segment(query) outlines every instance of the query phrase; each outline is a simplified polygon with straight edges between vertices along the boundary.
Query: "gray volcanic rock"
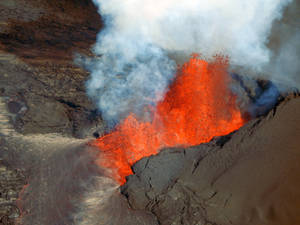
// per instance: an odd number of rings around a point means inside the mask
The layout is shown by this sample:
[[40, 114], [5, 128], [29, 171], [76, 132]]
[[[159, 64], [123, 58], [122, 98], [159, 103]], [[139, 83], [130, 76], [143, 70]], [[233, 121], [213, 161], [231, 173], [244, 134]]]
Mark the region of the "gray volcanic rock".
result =
[[18, 208], [15, 204], [15, 202], [18, 198], [19, 193], [22, 189], [26, 182], [24, 177], [20, 171], [16, 170], [5, 165], [3, 161], [0, 161], [0, 216], [0, 224], [12, 224], [11, 221], [16, 218], [20, 215], [20, 212]]
[[186, 224], [192, 225], [201, 224], [207, 225], [212, 224], [225, 225], [229, 224], [273, 225], [300, 224], [300, 119], [299, 115], [300, 107], [300, 98], [286, 100], [264, 118], [259, 118], [250, 122], [238, 131], [228, 136], [227, 140], [223, 138], [216, 139], [207, 144], [188, 148], [163, 149], [160, 154], [142, 159], [133, 166], [134, 174], [128, 177], [128, 181], [122, 188], [123, 193], [127, 197], [130, 204], [133, 209], [148, 210], [156, 215], [161, 224], [165, 225]]

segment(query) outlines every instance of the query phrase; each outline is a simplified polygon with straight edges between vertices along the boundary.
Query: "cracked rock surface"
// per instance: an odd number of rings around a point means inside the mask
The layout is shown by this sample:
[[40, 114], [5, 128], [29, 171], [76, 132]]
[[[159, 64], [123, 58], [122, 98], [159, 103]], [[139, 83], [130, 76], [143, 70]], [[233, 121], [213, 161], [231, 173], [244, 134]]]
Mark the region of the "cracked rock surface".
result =
[[156, 215], [161, 224], [168, 225], [186, 224], [193, 225], [210, 225], [214, 224], [221, 225], [228, 225], [232, 224], [239, 225], [267, 225], [300, 224], [300, 119], [299, 115], [300, 107], [300, 97], [285, 101], [263, 118], [259, 118], [250, 122], [228, 138], [225, 143], [220, 143], [220, 139], [216, 139], [210, 143], [188, 148], [176, 148], [162, 150], [160, 154], [142, 159], [133, 166], [134, 175], [129, 176], [127, 182], [122, 189], [123, 194], [127, 197], [130, 204], [134, 209], [147, 210]]

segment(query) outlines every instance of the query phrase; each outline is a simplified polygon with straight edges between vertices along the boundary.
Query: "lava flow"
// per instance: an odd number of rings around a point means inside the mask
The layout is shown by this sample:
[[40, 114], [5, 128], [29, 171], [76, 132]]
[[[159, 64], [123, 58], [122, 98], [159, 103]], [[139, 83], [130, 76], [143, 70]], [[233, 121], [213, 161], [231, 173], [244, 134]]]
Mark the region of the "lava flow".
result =
[[153, 113], [151, 122], [146, 122], [138, 119], [137, 115], [131, 114], [118, 125], [113, 132], [97, 139], [93, 144], [97, 146], [101, 153], [97, 161], [101, 167], [109, 169], [110, 173], [109, 175], [121, 184], [125, 182], [125, 177], [132, 174], [131, 165], [142, 158], [148, 156], [158, 153], [161, 148], [165, 147], [198, 145], [202, 143], [209, 142], [213, 137], [225, 135], [240, 128], [245, 122], [236, 103], [236, 96], [230, 91], [229, 86], [231, 79], [227, 72], [228, 64], [228, 59], [217, 56], [213, 62], [207, 62], [194, 55], [189, 61], [185, 63], [179, 71], [177, 77], [172, 84], [169, 90], [162, 101], [158, 103]]

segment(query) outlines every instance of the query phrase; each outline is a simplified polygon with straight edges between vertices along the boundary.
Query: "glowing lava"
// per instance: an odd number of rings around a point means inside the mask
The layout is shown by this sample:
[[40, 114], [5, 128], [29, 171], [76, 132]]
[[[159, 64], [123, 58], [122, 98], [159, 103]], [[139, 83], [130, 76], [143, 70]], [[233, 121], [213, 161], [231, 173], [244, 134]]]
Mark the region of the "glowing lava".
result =
[[132, 174], [131, 165], [142, 158], [148, 156], [158, 153], [161, 148], [165, 147], [197, 145], [203, 143], [208, 142], [214, 137], [228, 134], [241, 127], [244, 123], [241, 113], [236, 104], [236, 96], [230, 91], [229, 86], [231, 79], [227, 72], [228, 64], [228, 60], [221, 57], [216, 57], [214, 62], [209, 63], [201, 59], [194, 55], [188, 62], [183, 65], [172, 85], [162, 101], [158, 103], [156, 108], [153, 113], [153, 118], [151, 122], [147, 122], [140, 120], [133, 114], [130, 115], [109, 134], [97, 139], [93, 144], [97, 146], [101, 153], [97, 162], [101, 167], [108, 168], [112, 177], [122, 185], [125, 181], [125, 177]]

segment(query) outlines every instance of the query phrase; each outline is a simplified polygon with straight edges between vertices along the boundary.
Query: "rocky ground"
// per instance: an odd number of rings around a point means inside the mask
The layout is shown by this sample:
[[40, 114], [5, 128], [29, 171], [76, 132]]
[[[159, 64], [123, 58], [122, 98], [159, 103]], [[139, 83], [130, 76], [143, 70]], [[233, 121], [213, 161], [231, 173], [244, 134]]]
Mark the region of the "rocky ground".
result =
[[[32, 214], [24, 218], [24, 224], [36, 225], [59, 224], [73, 224], [64, 220], [68, 215], [69, 203], [75, 199], [64, 193], [81, 190], [76, 185], [70, 186], [74, 179], [84, 180], [95, 170], [85, 167], [84, 160], [79, 162], [74, 159], [80, 158], [86, 142], [95, 135], [103, 133], [105, 125], [95, 107], [86, 96], [84, 84], [89, 74], [75, 59], [79, 55], [92, 56], [91, 47], [96, 42], [96, 36], [102, 25], [101, 19], [91, 0], [6, 0], [0, 2], [0, 225], [13, 224], [21, 213], [18, 201], [25, 185], [31, 183], [26, 203]], [[122, 188], [122, 197], [117, 190], [110, 199], [110, 207], [105, 208], [106, 222], [101, 223], [105, 213], [100, 215], [96, 209], [103, 209], [100, 197], [94, 199], [98, 207], [82, 207], [81, 224], [110, 224], [114, 225], [169, 224], [242, 225], [246, 224], [261, 225], [292, 225], [300, 224], [300, 178], [299, 158], [300, 144], [300, 98], [296, 95], [291, 95], [268, 114], [251, 121], [244, 127], [233, 134], [216, 139], [209, 143], [185, 149], [181, 148], [165, 149], [158, 155], [143, 159], [133, 166], [134, 175], [128, 177], [128, 181]], [[273, 37], [270, 43], [276, 47], [280, 41]], [[67, 174], [71, 174], [69, 180], [62, 179]], [[50, 221], [55, 216], [59, 222]], [[75, 162], [71, 167], [70, 158]], [[69, 149], [82, 149], [74, 152]], [[91, 202], [87, 197], [86, 204]], [[100, 189], [104, 184], [100, 182]]]
[[[100, 17], [91, 1], [71, 0], [53, 1], [37, 0], [8, 0], [0, 2], [0, 96], [9, 111], [10, 122], [17, 131], [23, 134], [60, 133], [66, 136], [74, 136], [78, 138], [84, 138], [103, 128], [102, 120], [85, 94], [84, 83], [88, 76], [88, 72], [73, 63], [76, 54], [91, 55], [90, 48], [96, 40], [96, 36], [102, 25]], [[10, 220], [16, 216], [17, 207], [13, 205], [21, 189], [26, 182], [23, 174], [9, 165], [4, 161], [0, 159], [0, 224], [10, 224]], [[1, 144], [0, 151], [4, 150]]]
[[127, 197], [132, 208], [149, 211], [156, 215], [161, 224], [185, 224], [194, 225], [198, 224], [213, 225], [248, 224], [267, 225], [300, 224], [300, 163], [300, 119], [299, 115], [300, 105], [300, 97], [291, 100], [287, 99], [265, 117], [253, 120], [236, 132], [228, 136], [216, 139], [207, 144], [188, 148], [176, 148], [164, 150], [158, 155], [143, 159], [134, 165], [134, 175], [128, 177], [128, 181], [123, 187], [123, 192]]
[[12, 1], [1, 1], [0, 6], [0, 91], [1, 95], [8, 98], [10, 111], [15, 114], [13, 121], [15, 128], [23, 134], [36, 133], [46, 133], [57, 132], [82, 138], [90, 134], [85, 133], [86, 127], [101, 125], [101, 120], [96, 115], [95, 108], [85, 95], [84, 83], [88, 76], [88, 72], [73, 63], [76, 54], [91, 55], [90, 49], [96, 39], [96, 35], [101, 27], [101, 19], [92, 3], [88, 1], [76, 1], [68, 0], [56, 2], [50, 1], [30, 1], [14, 0]]

